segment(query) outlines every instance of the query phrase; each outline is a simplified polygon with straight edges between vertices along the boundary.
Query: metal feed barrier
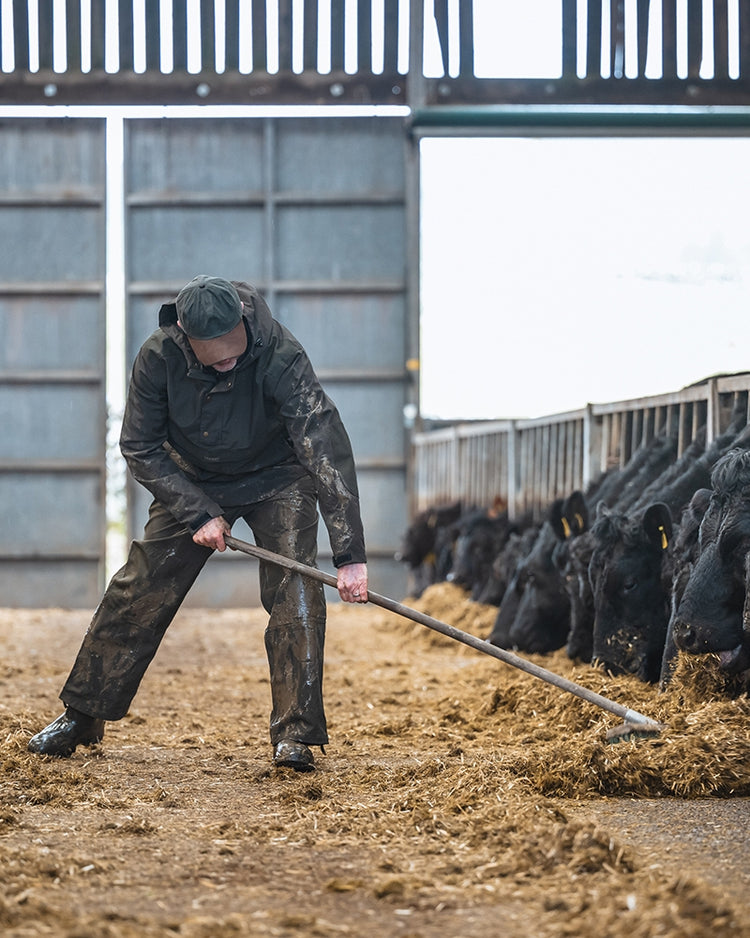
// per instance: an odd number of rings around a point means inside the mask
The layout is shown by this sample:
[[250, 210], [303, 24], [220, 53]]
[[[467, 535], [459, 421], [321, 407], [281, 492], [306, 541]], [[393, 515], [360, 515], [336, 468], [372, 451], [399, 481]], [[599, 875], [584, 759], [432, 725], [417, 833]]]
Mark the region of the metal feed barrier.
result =
[[742, 407], [747, 419], [750, 372], [735, 375], [715, 377], [672, 393], [611, 403], [590, 404], [580, 410], [531, 419], [512, 419], [463, 423], [415, 433], [412, 440], [413, 515], [429, 507], [459, 501], [465, 506], [489, 506], [497, 497], [507, 500], [510, 519], [527, 516], [538, 522], [552, 501], [577, 489], [584, 489], [607, 469], [624, 466], [639, 448], [661, 433], [678, 434], [678, 457], [691, 442], [704, 424], [709, 442], [726, 429], [735, 410]]

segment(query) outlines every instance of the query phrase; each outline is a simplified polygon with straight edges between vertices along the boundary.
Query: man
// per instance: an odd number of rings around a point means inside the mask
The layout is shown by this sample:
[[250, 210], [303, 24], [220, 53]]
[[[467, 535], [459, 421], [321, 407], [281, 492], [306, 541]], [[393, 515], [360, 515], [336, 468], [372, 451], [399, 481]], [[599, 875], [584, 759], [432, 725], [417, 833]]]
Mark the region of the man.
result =
[[[126, 564], [114, 575], [93, 618], [60, 696], [67, 710], [28, 742], [33, 753], [68, 757], [77, 747], [101, 741], [105, 722], [124, 717], [141, 680], [179, 606], [212, 552], [226, 550], [225, 537], [238, 517], [246, 520], [260, 546], [313, 566], [317, 555], [318, 503], [329, 534], [340, 597], [345, 602], [367, 602], [367, 567], [356, 477], [350, 441], [335, 406], [325, 394], [301, 345], [271, 314], [264, 300], [250, 284], [201, 275], [189, 282], [173, 302], [161, 306], [158, 328], [140, 349], [133, 366], [120, 441], [130, 472], [154, 496], [142, 539], [132, 542]], [[260, 563], [261, 600], [269, 616], [265, 639], [271, 679], [272, 705], [270, 730], [274, 764], [304, 771], [315, 767], [311, 747], [328, 743], [322, 688], [326, 609], [322, 583], [273, 565]]]

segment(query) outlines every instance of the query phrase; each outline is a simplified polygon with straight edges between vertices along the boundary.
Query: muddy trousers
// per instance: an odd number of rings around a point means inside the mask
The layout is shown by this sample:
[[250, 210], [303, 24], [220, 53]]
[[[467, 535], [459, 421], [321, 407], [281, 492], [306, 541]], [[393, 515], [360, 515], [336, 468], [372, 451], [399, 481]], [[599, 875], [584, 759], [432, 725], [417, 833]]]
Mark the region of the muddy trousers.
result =
[[[166, 631], [212, 550], [195, 544], [189, 531], [175, 520], [157, 501], [151, 505], [142, 540], [133, 540], [126, 563], [111, 580], [89, 626], [71, 672], [60, 695], [65, 705], [110, 722], [122, 718], [126, 713]], [[270, 616], [264, 637], [270, 672], [272, 707], [269, 730], [272, 744], [289, 737], [312, 745], [324, 745], [328, 740], [322, 695], [322, 686], [326, 612], [322, 583], [270, 564], [260, 563], [261, 602]], [[270, 499], [255, 504], [228, 508], [223, 512], [230, 524], [243, 516], [260, 546], [312, 566], [316, 565], [318, 514], [314, 486], [304, 478]]]

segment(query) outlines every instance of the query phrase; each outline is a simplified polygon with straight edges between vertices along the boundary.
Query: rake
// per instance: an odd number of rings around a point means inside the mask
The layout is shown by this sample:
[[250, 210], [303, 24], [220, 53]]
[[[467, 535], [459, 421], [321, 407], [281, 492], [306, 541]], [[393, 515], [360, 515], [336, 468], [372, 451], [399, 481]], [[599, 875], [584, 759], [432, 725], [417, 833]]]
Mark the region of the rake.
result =
[[[624, 720], [623, 724], [607, 731], [606, 737], [608, 742], [614, 742], [659, 734], [664, 725], [635, 710], [592, 691], [517, 655], [390, 598], [368, 589], [368, 602], [406, 618], [484, 653], [615, 715]], [[228, 535], [223, 538], [227, 546], [262, 561], [280, 566], [288, 570], [319, 581], [332, 588], [337, 589], [337, 581], [335, 577], [318, 569]]]

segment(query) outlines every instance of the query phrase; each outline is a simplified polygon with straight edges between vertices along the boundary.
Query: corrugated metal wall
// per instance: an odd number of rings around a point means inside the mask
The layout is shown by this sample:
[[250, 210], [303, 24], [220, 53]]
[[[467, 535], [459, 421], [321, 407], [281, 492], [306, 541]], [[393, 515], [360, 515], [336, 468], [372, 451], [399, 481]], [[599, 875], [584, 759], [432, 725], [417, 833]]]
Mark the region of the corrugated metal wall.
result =
[[0, 267], [0, 511], [0, 605], [23, 607], [52, 606], [88, 606], [97, 602], [102, 583], [105, 524], [105, 125], [103, 120], [17, 119], [0, 121], [0, 229], [3, 233]]
[[[385, 592], [403, 593], [404, 573], [393, 559], [407, 515], [406, 462], [403, 409], [407, 399], [407, 310], [406, 133], [401, 118], [289, 118], [128, 120], [125, 124], [126, 157], [127, 357], [130, 364], [141, 342], [156, 327], [158, 307], [190, 279], [201, 272], [254, 282], [266, 296], [273, 312], [304, 344], [325, 387], [338, 406], [352, 438], [358, 469], [372, 580]], [[192, 606], [240, 605], [258, 601], [256, 566], [243, 555], [227, 554], [213, 558], [188, 598]], [[137, 536], [145, 520], [150, 496], [137, 485], [130, 488], [129, 529]], [[321, 525], [321, 566], [331, 557], [327, 534]], [[250, 531], [240, 522], [234, 533], [251, 540]]]

